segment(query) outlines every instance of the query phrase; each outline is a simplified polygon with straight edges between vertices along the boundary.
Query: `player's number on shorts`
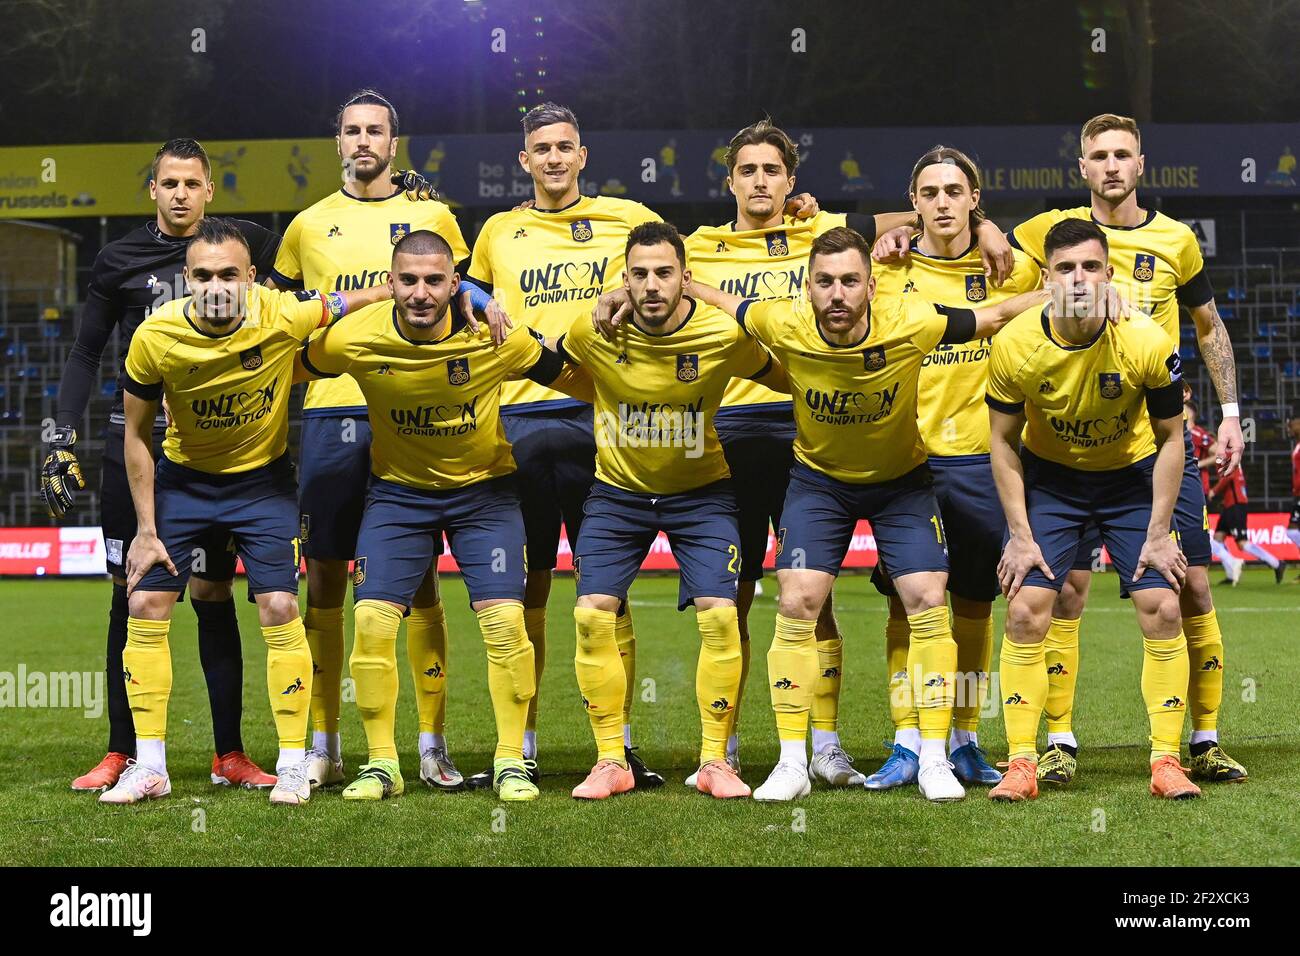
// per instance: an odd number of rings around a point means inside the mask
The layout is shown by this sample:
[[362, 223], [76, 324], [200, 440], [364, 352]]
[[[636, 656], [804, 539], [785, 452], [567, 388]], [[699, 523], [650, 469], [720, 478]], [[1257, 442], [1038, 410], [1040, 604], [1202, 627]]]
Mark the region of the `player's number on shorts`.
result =
[[738, 547], [733, 544], [727, 546], [727, 551], [730, 556], [727, 566], [728, 573], [735, 574], [739, 573], [739, 567], [740, 555]]
[[936, 534], [936, 539], [938, 543], [942, 544], [942, 534], [940, 521], [937, 515], [932, 515], [930, 521], [934, 526]]
[[294, 555], [294, 559], [293, 561], [295, 569], [299, 568], [301, 564], [300, 543], [300, 539], [296, 537], [292, 539], [292, 543]]

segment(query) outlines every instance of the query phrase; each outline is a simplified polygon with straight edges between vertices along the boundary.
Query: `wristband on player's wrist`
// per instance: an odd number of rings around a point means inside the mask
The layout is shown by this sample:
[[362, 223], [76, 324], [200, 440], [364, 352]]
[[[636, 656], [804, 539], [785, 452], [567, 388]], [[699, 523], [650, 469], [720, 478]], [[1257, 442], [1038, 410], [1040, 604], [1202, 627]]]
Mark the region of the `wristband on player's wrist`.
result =
[[49, 441], [50, 448], [66, 449], [71, 448], [76, 444], [77, 435], [74, 427], [67, 425], [57, 425]]
[[1240, 418], [1240, 413], [1239, 404], [1235, 402], [1223, 403], [1221, 407], [1221, 417], [1226, 418], [1231, 417], [1236, 418]]

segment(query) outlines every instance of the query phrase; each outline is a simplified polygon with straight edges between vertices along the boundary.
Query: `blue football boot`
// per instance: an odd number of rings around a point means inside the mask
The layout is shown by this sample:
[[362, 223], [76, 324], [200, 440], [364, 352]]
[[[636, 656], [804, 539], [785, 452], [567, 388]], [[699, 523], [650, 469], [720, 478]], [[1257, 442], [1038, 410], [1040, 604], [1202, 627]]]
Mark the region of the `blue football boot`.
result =
[[894, 744], [891, 754], [880, 768], [874, 773], [866, 778], [864, 785], [868, 790], [887, 790], [902, 786], [913, 785], [917, 783], [919, 768], [919, 756], [913, 752], [899, 744]]
[[969, 743], [951, 752], [949, 757], [955, 776], [963, 783], [970, 785], [994, 786], [1001, 782], [1002, 774], [988, 763], [981, 748], [976, 743]]

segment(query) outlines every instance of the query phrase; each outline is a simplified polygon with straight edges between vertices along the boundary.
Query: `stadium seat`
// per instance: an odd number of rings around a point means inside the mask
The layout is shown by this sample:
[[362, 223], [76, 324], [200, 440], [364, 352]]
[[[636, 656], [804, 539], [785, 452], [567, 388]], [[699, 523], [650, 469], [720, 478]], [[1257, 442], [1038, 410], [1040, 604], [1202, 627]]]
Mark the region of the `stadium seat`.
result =
[[1267, 360], [1271, 358], [1272, 354], [1272, 348], [1268, 345], [1256, 345], [1251, 352], [1255, 358], [1262, 360]]

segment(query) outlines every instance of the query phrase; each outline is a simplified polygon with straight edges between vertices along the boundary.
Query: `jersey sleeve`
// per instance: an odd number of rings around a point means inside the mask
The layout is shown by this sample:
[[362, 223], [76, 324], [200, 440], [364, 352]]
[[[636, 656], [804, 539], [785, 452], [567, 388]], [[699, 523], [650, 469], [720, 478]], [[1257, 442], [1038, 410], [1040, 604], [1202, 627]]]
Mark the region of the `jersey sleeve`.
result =
[[740, 304], [736, 319], [744, 329], [765, 345], [770, 346], [774, 343], [781, 320], [781, 314], [792, 306], [789, 302], [778, 300], [762, 301], [746, 300]]
[[271, 277], [279, 284], [290, 287], [301, 286], [303, 277], [300, 246], [303, 227], [300, 213], [290, 223], [279, 245], [271, 272]]
[[1033, 217], [1016, 227], [1009, 238], [1013, 247], [1020, 249], [1040, 265], [1045, 263], [1044, 243], [1046, 235], [1052, 226], [1065, 217], [1060, 210], [1051, 210]]
[[577, 316], [567, 333], [560, 338], [558, 350], [562, 358], [569, 362], [580, 365], [589, 357], [592, 339], [595, 334], [591, 327], [590, 319], [585, 316]]
[[255, 223], [240, 220], [239, 226], [250, 248], [251, 261], [259, 278], [274, 275], [281, 239], [279, 235]]
[[1012, 294], [1021, 294], [1039, 289], [1042, 285], [1042, 270], [1034, 259], [1027, 254], [1018, 254], [1014, 256], [1015, 262], [1008, 285]]
[[299, 340], [305, 339], [316, 329], [327, 323], [329, 315], [322, 293], [315, 290], [297, 290], [276, 293], [274, 324]]
[[1144, 342], [1143, 354], [1142, 383], [1145, 391], [1149, 414], [1154, 418], [1163, 419], [1181, 416], [1183, 412], [1181, 360], [1176, 346], [1162, 330], [1154, 328]]
[[1025, 396], [1016, 374], [1018, 362], [1015, 357], [1012, 337], [1000, 334], [993, 337], [988, 370], [988, 381], [985, 399], [987, 405], [996, 410], [1011, 415], [1017, 415], [1023, 412], [1025, 401]]
[[975, 320], [972, 310], [946, 307], [920, 300], [910, 294], [901, 299], [908, 312], [908, 320], [915, 330], [912, 337], [914, 344], [927, 355], [941, 342], [968, 342], [974, 332]]
[[124, 382], [124, 389], [137, 397], [147, 400], [157, 400], [162, 394], [163, 379], [160, 360], [161, 354], [154, 337], [142, 327], [133, 335], [124, 364], [125, 377]]
[[468, 270], [468, 277], [474, 280], [486, 283], [490, 286], [496, 284], [492, 268], [490, 246], [496, 216], [490, 218], [484, 224], [476, 238]]
[[1190, 309], [1197, 308], [1211, 301], [1214, 297], [1213, 286], [1205, 272], [1204, 259], [1194, 233], [1188, 229], [1178, 257], [1178, 273], [1176, 297], [1181, 305]]
[[[811, 221], [811, 227], [814, 237], [820, 236], [833, 228], [844, 227], [850, 225], [851, 221], [848, 214], [830, 212], [822, 210]], [[871, 236], [863, 235], [869, 242], [873, 241], [875, 231], [874, 222], [874, 216], [864, 215], [863, 218], [870, 220], [870, 226]], [[856, 221], [857, 215], [855, 213], [852, 221]]]
[[352, 360], [348, 330], [347, 326], [332, 326], [322, 330], [305, 344], [300, 352], [304, 367], [315, 376], [327, 378], [335, 377], [346, 372]]
[[510, 329], [500, 348], [500, 354], [507, 371], [507, 378], [514, 380], [523, 378], [536, 364], [545, 348], [538, 333], [526, 326], [517, 326]]
[[100, 362], [112, 334], [125, 312], [125, 306], [106, 256], [102, 253], [97, 256], [73, 345], [70, 350], [59, 386], [56, 421], [61, 425], [74, 425], [84, 413], [98, 378]]
[[451, 247], [453, 255], [453, 265], [457, 265], [470, 256], [470, 251], [463, 236], [458, 222], [454, 214], [449, 207], [445, 207], [440, 211], [437, 233], [445, 239]]
[[640, 203], [633, 203], [627, 222], [630, 228], [634, 228], [637, 226], [647, 222], [663, 222], [662, 217], [657, 213]]

